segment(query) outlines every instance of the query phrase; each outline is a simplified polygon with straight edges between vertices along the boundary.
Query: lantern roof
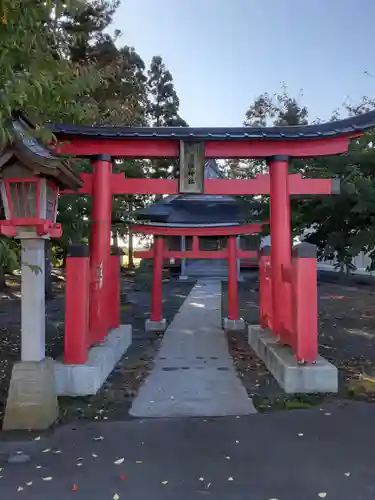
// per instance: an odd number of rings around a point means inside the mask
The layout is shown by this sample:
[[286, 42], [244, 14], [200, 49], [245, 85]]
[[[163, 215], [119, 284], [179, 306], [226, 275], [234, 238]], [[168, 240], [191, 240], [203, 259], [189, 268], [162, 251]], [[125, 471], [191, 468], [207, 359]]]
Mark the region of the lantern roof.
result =
[[16, 159], [32, 171], [33, 175], [43, 175], [47, 177], [54, 178], [57, 184], [63, 189], [77, 189], [82, 186], [82, 182], [78, 174], [74, 172], [69, 161], [55, 156], [38, 141], [35, 137], [36, 126], [26, 117], [18, 112], [8, 123], [9, 140], [5, 144], [0, 150], [0, 176], [3, 169], [13, 163]]
[[125, 127], [93, 126], [62, 124], [50, 124], [50, 130], [61, 138], [65, 136], [110, 139], [153, 139], [158, 140], [167, 139], [209, 141], [232, 140], [236, 141], [257, 140], [299, 140], [325, 138], [331, 138], [339, 136], [360, 134], [369, 129], [375, 128], [375, 110], [359, 115], [340, 120], [308, 125], [284, 126], [277, 126], [265, 127], [261, 126], [249, 127], [205, 127], [201, 128], [181, 127]]

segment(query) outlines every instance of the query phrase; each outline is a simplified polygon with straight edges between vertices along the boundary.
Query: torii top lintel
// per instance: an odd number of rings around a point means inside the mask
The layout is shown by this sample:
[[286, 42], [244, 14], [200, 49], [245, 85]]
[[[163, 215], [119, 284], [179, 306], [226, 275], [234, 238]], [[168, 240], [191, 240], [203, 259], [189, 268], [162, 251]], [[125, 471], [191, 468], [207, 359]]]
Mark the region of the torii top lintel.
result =
[[375, 110], [367, 113], [346, 119], [320, 124], [297, 126], [222, 128], [150, 127], [121, 127], [62, 125], [50, 125], [51, 130], [57, 138], [56, 153], [77, 156], [109, 155], [113, 157], [152, 158], [174, 158], [179, 156], [179, 141], [205, 142], [205, 158], [264, 158], [279, 155], [294, 157], [306, 157], [332, 155], [346, 152], [351, 139], [362, 136], [366, 131], [375, 127]]

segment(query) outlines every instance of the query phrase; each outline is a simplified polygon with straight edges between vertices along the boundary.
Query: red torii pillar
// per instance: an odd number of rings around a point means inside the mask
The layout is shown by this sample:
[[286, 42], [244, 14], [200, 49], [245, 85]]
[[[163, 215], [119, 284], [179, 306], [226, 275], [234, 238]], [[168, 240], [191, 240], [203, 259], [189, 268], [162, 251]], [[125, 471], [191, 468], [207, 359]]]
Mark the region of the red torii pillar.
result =
[[290, 267], [291, 259], [291, 232], [290, 209], [290, 199], [288, 181], [288, 162], [289, 158], [286, 156], [275, 156], [268, 160], [270, 180], [270, 223], [271, 245], [271, 257], [273, 320], [273, 329], [276, 334], [280, 335], [284, 327], [284, 317], [288, 312], [291, 305], [291, 296], [288, 284], [283, 281], [283, 268], [286, 269]]
[[167, 324], [166, 319], [162, 317], [163, 312], [162, 310], [163, 296], [162, 292], [163, 282], [163, 273], [164, 251], [164, 236], [160, 235], [154, 235], [153, 256], [153, 266], [152, 289], [152, 307], [150, 319], [146, 321], [146, 326], [145, 324], [146, 331], [155, 331], [160, 332], [165, 331]]
[[108, 270], [110, 255], [111, 221], [111, 208], [112, 194], [111, 190], [112, 160], [111, 156], [105, 155], [100, 155], [92, 158], [92, 214], [91, 212], [92, 225], [90, 241], [90, 286], [90, 333], [98, 344], [105, 339], [108, 330], [107, 311], [107, 300], [108, 288], [105, 282], [108, 275]]
[[223, 319], [223, 329], [230, 331], [243, 330], [245, 327], [245, 320], [239, 316], [238, 291], [238, 269], [239, 263], [237, 253], [237, 236], [228, 236], [227, 244], [228, 246], [228, 255], [227, 259], [228, 271], [228, 316]]

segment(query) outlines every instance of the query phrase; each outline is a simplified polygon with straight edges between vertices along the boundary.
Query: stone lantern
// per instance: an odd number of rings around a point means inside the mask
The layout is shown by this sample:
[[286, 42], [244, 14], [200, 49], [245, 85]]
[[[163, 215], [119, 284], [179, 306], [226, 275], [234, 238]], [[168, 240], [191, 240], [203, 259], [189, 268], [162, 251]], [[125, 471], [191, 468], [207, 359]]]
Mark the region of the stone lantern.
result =
[[56, 222], [58, 195], [60, 189], [78, 189], [81, 185], [81, 180], [73, 171], [67, 161], [54, 156], [33, 137], [32, 125], [24, 116], [19, 116], [11, 122], [9, 129], [10, 139], [0, 151], [0, 189], [6, 220], [0, 220], [0, 235], [21, 239], [22, 252], [21, 265], [21, 362], [14, 364], [3, 429], [47, 428], [57, 416], [57, 400], [54, 389], [53, 365], [52, 360], [45, 359], [45, 240], [62, 236], [62, 226]]

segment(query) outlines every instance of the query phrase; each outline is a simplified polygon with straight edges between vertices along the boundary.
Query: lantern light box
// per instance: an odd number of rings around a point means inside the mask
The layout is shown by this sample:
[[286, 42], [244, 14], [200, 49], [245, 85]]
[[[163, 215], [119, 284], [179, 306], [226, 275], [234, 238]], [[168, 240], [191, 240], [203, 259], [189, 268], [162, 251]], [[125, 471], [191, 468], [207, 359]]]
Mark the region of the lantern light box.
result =
[[6, 220], [0, 221], [0, 234], [22, 238], [32, 238], [39, 237], [43, 238], [60, 237], [62, 233], [61, 225], [56, 223], [57, 207], [59, 189], [78, 189], [81, 185], [81, 181], [78, 175], [74, 173], [70, 165], [66, 160], [53, 156], [51, 152], [42, 146], [30, 133], [33, 128], [31, 122], [17, 118], [12, 124], [9, 142], [0, 151], [0, 189]]

